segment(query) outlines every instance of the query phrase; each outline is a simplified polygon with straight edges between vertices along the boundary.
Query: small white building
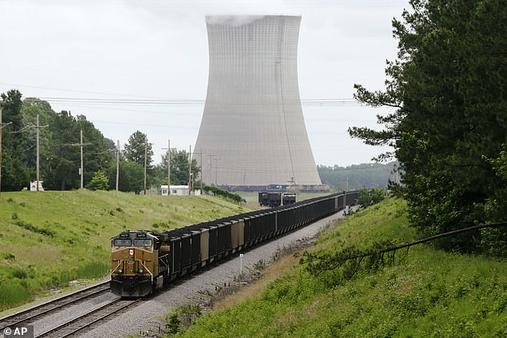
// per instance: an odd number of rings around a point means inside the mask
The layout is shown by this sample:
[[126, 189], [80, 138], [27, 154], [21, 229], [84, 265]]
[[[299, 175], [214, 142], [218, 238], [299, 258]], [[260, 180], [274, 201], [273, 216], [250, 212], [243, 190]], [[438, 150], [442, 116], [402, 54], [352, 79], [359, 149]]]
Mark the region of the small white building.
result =
[[[189, 192], [188, 185], [171, 185], [170, 188], [170, 195], [180, 196], [184, 196], [189, 194]], [[161, 189], [160, 189], [162, 197], [163, 196], [167, 196], [168, 194], [168, 190], [167, 185], [161, 185]], [[200, 190], [194, 190], [192, 194], [195, 195], [201, 195], [201, 194]]]
[[[30, 191], [37, 191], [37, 181], [33, 181], [35, 182], [30, 182]], [[44, 191], [42, 183], [44, 182], [42, 181], [38, 181], [39, 189], [39, 191]]]

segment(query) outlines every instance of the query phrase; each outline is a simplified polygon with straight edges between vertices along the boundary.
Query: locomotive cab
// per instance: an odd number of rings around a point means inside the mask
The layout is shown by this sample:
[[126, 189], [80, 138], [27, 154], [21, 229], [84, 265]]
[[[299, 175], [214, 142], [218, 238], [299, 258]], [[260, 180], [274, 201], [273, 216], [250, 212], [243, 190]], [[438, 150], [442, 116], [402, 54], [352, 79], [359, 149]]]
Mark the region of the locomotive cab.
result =
[[111, 279], [110, 283], [112, 292], [123, 297], [135, 297], [144, 296], [150, 294], [155, 286], [161, 282], [155, 277], [159, 274], [157, 265], [159, 250], [159, 243], [158, 239], [154, 234], [144, 231], [126, 231], [117, 236], [113, 237], [111, 241], [112, 249], [112, 264]]

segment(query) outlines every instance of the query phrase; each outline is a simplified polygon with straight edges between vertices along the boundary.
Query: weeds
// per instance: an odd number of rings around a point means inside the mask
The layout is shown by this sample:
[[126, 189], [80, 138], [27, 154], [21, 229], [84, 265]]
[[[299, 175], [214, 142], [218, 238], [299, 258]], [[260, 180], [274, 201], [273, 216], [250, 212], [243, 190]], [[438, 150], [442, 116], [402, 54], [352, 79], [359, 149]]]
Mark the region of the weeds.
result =
[[21, 220], [17, 220], [14, 224], [26, 230], [43, 235], [44, 236], [50, 237], [54, 237], [56, 233], [48, 229], [40, 228], [30, 223]]
[[167, 315], [166, 320], [166, 329], [170, 336], [175, 335], [188, 329], [202, 314], [202, 308], [198, 305], [186, 305], [178, 308], [173, 311]]

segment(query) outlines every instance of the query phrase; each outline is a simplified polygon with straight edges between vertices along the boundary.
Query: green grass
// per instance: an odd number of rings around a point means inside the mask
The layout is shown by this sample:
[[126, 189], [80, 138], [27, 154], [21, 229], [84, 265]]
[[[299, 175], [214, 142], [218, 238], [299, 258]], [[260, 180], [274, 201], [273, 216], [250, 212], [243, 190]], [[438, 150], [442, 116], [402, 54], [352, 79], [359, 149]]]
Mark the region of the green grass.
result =
[[0, 311], [33, 300], [34, 297], [47, 294], [49, 289], [67, 286], [69, 281], [77, 279], [91, 279], [103, 277], [108, 273], [110, 266], [110, 238], [123, 230], [151, 229], [161, 231], [185, 225], [246, 211], [245, 207], [215, 197], [205, 196], [184, 196], [180, 197], [142, 196], [125, 193], [83, 190], [68, 192], [45, 192], [41, 193], [25, 192], [2, 193], [0, 200]]
[[[404, 260], [375, 272], [360, 271], [352, 280], [332, 279], [336, 274], [329, 272], [315, 276], [310, 274], [303, 264], [269, 285], [258, 297], [223, 311], [216, 311], [202, 317], [186, 331], [180, 335], [184, 337], [413, 337], [507, 337], [507, 262], [486, 257], [463, 255], [436, 250], [430, 244], [412, 247]], [[338, 228], [323, 235], [310, 251], [315, 253], [334, 252], [352, 244], [359, 248], [368, 248], [376, 241], [386, 239], [402, 242], [413, 240], [416, 236], [415, 231], [407, 225], [405, 203], [400, 200], [389, 199], [352, 216]]]

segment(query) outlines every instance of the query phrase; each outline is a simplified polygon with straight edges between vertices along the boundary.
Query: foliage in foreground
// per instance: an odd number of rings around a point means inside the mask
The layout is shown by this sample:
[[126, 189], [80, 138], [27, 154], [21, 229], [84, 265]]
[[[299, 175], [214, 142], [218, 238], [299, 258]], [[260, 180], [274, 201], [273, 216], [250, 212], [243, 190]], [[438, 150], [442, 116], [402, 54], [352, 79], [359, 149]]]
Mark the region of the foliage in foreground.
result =
[[[503, 0], [457, 1], [437, 0], [410, 0], [411, 9], [402, 13], [402, 20], [393, 20], [393, 32], [398, 41], [398, 58], [386, 65], [386, 90], [371, 92], [356, 84], [358, 100], [369, 105], [393, 107], [394, 113], [377, 118], [384, 127], [381, 131], [368, 128], [350, 128], [349, 133], [371, 145], [392, 145], [395, 150], [395, 157], [400, 161], [402, 176], [411, 222], [428, 235], [487, 222], [499, 222], [507, 220], [507, 178], [498, 168], [507, 165], [507, 160], [500, 151], [505, 150], [507, 137], [507, 103], [504, 95], [507, 90], [507, 59], [504, 52], [507, 48], [507, 7]], [[442, 247], [470, 252], [481, 250], [491, 251], [507, 240], [507, 230], [488, 236], [482, 236], [482, 232], [478, 231], [458, 240], [441, 241]], [[390, 154], [383, 154], [380, 158], [388, 158]]]
[[107, 274], [110, 267], [110, 238], [124, 230], [148, 229], [162, 231], [181, 226], [244, 212], [245, 208], [221, 199], [208, 196], [197, 197], [137, 196], [133, 194], [99, 191], [79, 190], [81, 191], [32, 193], [33, 192], [2, 193], [0, 200], [0, 311], [32, 300], [35, 296], [47, 294], [48, 289], [67, 286], [70, 280], [99, 278]]
[[[371, 270], [358, 271], [352, 279], [344, 277], [342, 268], [330, 270], [324, 269], [320, 274], [309, 273], [306, 263], [271, 284], [259, 297], [226, 310], [203, 316], [189, 330], [179, 335], [183, 337], [342, 337], [428, 337], [504, 337], [507, 333], [507, 262], [480, 256], [472, 256], [445, 252], [427, 245], [411, 248], [407, 256], [392, 266]], [[322, 235], [312, 253], [331, 254], [352, 245], [364, 250], [381, 241], [407, 242], [416, 239], [415, 230], [407, 226], [406, 204], [402, 201], [389, 199], [354, 215], [335, 230]]]

